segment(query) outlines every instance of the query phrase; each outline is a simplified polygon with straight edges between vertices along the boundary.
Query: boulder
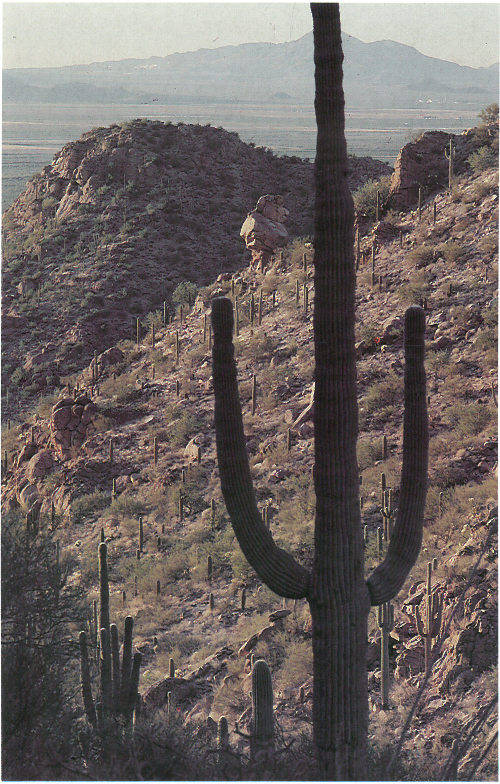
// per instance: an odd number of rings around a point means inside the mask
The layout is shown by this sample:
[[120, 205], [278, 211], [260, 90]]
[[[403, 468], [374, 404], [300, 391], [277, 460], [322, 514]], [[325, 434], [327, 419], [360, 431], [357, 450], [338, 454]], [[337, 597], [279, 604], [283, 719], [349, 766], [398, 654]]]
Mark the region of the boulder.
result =
[[52, 453], [48, 450], [42, 450], [32, 457], [28, 464], [26, 476], [32, 482], [42, 479], [52, 471], [54, 464]]

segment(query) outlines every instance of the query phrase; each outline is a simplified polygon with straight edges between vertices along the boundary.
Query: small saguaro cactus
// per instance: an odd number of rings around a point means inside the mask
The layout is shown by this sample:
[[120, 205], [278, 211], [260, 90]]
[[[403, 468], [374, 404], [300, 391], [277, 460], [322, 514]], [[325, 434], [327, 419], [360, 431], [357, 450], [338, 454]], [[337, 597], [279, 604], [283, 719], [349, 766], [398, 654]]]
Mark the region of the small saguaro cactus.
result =
[[153, 442], [153, 451], [154, 465], [156, 466], [158, 463], [158, 438], [159, 437], [155, 436]]
[[422, 190], [420, 186], [419, 185], [418, 192], [418, 219], [419, 223], [421, 221], [422, 207]]
[[246, 606], [246, 588], [243, 588], [241, 592], [241, 611], [244, 611]]
[[143, 552], [144, 542], [144, 535], [143, 520], [141, 515], [139, 518], [138, 524], [139, 528], [139, 549], [141, 553]]
[[142, 656], [137, 651], [132, 658], [132, 643], [133, 619], [129, 615], [125, 620], [122, 662], [120, 668], [118, 632], [115, 624], [109, 624], [109, 588], [106, 558], [106, 545], [101, 543], [99, 547], [100, 605], [99, 613], [100, 637], [100, 700], [95, 704], [92, 695], [89, 660], [86, 634], [83, 630], [79, 636], [82, 692], [84, 707], [89, 722], [100, 732], [104, 732], [110, 719], [121, 714], [126, 724], [130, 723], [138, 698], [138, 686], [141, 660]]
[[451, 137], [449, 143], [445, 149], [444, 153], [445, 157], [448, 161], [448, 187], [451, 192], [453, 181], [453, 160], [455, 156], [455, 150], [453, 146], [453, 142]]
[[182, 491], [179, 491], [178, 502], [178, 512], [180, 521], [183, 521], [184, 517], [184, 511], [183, 496]]
[[116, 478], [113, 478], [112, 481], [112, 500], [116, 500], [115, 499], [117, 496], [116, 482]]
[[218, 772], [221, 780], [226, 780], [233, 777], [229, 776], [232, 760], [229, 737], [229, 730], [227, 720], [225, 716], [221, 716], [219, 719], [217, 731], [217, 748], [218, 752], [217, 761]]
[[253, 325], [254, 321], [255, 311], [255, 306], [254, 295], [252, 291], [250, 299], [249, 314], [249, 320], [251, 325]]
[[382, 515], [383, 517], [383, 536], [386, 541], [390, 540], [392, 533], [394, 514], [394, 509], [392, 499], [392, 489], [386, 489], [383, 493]]
[[389, 706], [389, 684], [390, 680], [389, 659], [389, 634], [394, 627], [394, 607], [392, 603], [388, 602], [377, 607], [377, 623], [381, 633], [381, 687], [382, 707], [386, 710]]
[[114, 441], [112, 437], [111, 437], [109, 441], [109, 461], [112, 465], [113, 462], [114, 452]]
[[212, 579], [213, 567], [212, 555], [208, 555], [207, 560], [207, 581], [210, 583]]
[[258, 324], [260, 325], [262, 324], [263, 304], [263, 296], [262, 289], [260, 289], [259, 297], [258, 310]]
[[253, 374], [252, 381], [251, 404], [251, 411], [252, 415], [254, 415], [256, 410], [257, 392], [257, 387], [256, 376], [257, 375]]
[[161, 595], [161, 581], [158, 579], [156, 582], [156, 595], [159, 596]]
[[136, 317], [136, 343], [139, 347], [140, 343], [140, 321], [139, 317]]
[[207, 316], [208, 315], [204, 314], [203, 319], [203, 343], [206, 343], [207, 331]]
[[297, 309], [299, 307], [300, 299], [300, 286], [298, 278], [296, 280], [296, 286], [295, 295]]
[[437, 208], [436, 201], [434, 198], [433, 205], [433, 224], [437, 223], [436, 222]]
[[209, 596], [209, 608], [212, 613], [215, 607], [215, 601], [213, 593], [210, 593]]
[[432, 640], [438, 637], [441, 627], [443, 603], [443, 596], [440, 590], [432, 590], [432, 563], [429, 562], [427, 566], [427, 576], [425, 598], [426, 611], [424, 620], [417, 604], [415, 608], [415, 619], [418, 633], [422, 638], [424, 642], [425, 660], [425, 673], [429, 672], [431, 666], [432, 646]]
[[163, 301], [162, 316], [162, 322], [164, 326], [167, 324], [167, 305], [166, 301]]
[[303, 297], [304, 309], [304, 313], [307, 317], [308, 313], [309, 291], [307, 285], [307, 283], [304, 283], [303, 288]]
[[179, 332], [180, 331], [176, 330], [175, 337], [175, 360], [177, 364], [179, 362], [180, 350]]
[[155, 331], [155, 325], [153, 322], [152, 326], [151, 341], [151, 345], [153, 349], [155, 346], [155, 338], [156, 340]]
[[268, 755], [274, 748], [274, 724], [272, 680], [270, 670], [266, 662], [261, 659], [254, 662], [252, 668], [252, 716], [250, 742], [250, 748], [251, 758], [255, 760], [261, 755]]
[[380, 218], [380, 193], [377, 189], [376, 194], [376, 202], [375, 217], [375, 221], [378, 222]]
[[211, 524], [212, 528], [214, 528], [216, 520], [216, 505], [215, 500], [213, 497], [210, 502], [210, 512]]
[[382, 460], [386, 460], [388, 456], [388, 444], [387, 437], [384, 433], [382, 440]]

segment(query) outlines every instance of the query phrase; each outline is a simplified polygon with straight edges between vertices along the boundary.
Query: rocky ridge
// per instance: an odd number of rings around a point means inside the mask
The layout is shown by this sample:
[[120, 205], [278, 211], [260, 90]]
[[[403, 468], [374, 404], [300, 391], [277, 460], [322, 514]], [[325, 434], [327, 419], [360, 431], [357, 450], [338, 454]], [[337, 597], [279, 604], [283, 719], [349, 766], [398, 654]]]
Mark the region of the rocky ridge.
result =
[[[3, 215], [3, 309], [2, 314], [4, 387], [9, 383], [12, 402], [18, 393], [29, 400], [58, 386], [61, 377], [85, 366], [92, 355], [133, 334], [136, 318], [169, 301], [175, 287], [185, 279], [204, 286], [222, 271], [235, 271], [245, 264], [246, 253], [238, 232], [247, 213], [264, 192], [282, 193], [290, 213], [287, 224], [290, 234], [303, 236], [312, 233], [313, 197], [313, 164], [298, 158], [277, 157], [269, 150], [241, 142], [237, 134], [211, 127], [138, 120], [122, 125], [94, 129], [61, 149], [52, 163], [29, 181], [26, 188]], [[350, 184], [354, 188], [391, 170], [386, 164], [371, 159], [351, 158]]]
[[[304, 602], [282, 608], [246, 567], [230, 529], [220, 495], [214, 444], [208, 317], [211, 297], [236, 291], [240, 304], [240, 333], [236, 345], [245, 428], [258, 501], [276, 538], [306, 564], [310, 555], [314, 500], [310, 480], [313, 457], [313, 427], [308, 414], [312, 382], [312, 319], [302, 296], [305, 282], [313, 308], [313, 253], [308, 241], [293, 240], [265, 274], [247, 269], [238, 274], [221, 273], [170, 326], [156, 320], [154, 347], [152, 330], [142, 334], [139, 346], [127, 340], [69, 379], [73, 395], [63, 404], [73, 410], [84, 391], [92, 398], [85, 440], [68, 454], [57, 453], [54, 441], [56, 402], [12, 430], [6, 440], [9, 461], [2, 488], [4, 508], [36, 512], [47, 526], [55, 504], [54, 537], [81, 563], [76, 578], [89, 587], [89, 601], [96, 596], [95, 553], [102, 526], [109, 546], [113, 617], [121, 624], [125, 614], [133, 614], [145, 666], [141, 679], [146, 705], [160, 709], [169, 690], [185, 716], [200, 724], [224, 714], [247, 728], [250, 655], [264, 656], [272, 665], [278, 720], [288, 733], [309, 728], [311, 703], [310, 618]], [[367, 569], [378, 561], [375, 531], [380, 524], [380, 476], [383, 471], [396, 503], [402, 432], [402, 315], [407, 305], [424, 300], [427, 308], [427, 366], [430, 424], [430, 483], [422, 554], [396, 604], [391, 646], [391, 711], [380, 710], [380, 639], [374, 616], [370, 618], [369, 658], [372, 744], [383, 745], [395, 737], [423, 675], [423, 643], [414, 621], [416, 605], [424, 609], [423, 583], [427, 562], [438, 559], [432, 582], [442, 590], [444, 624], [457, 607], [407, 743], [405, 760], [426, 760], [433, 778], [468, 718], [487, 703], [495, 689], [497, 591], [496, 498], [497, 446], [496, 294], [498, 205], [496, 168], [477, 175], [462, 174], [451, 194], [441, 189], [433, 200], [424, 201], [423, 210], [386, 215], [361, 238], [357, 294], [357, 337], [360, 428], [358, 459], [362, 478], [363, 522], [367, 527]], [[141, 559], [136, 560], [138, 515], [142, 515], [147, 539]], [[262, 318], [249, 323], [248, 309], [252, 293], [257, 303], [263, 290]], [[467, 576], [484, 547], [484, 556], [465, 595], [461, 595]], [[257, 411], [251, 415], [250, 399], [253, 374], [257, 381]], [[463, 776], [479, 754], [477, 746], [463, 762]], [[175, 678], [165, 678], [169, 656], [175, 659]], [[374, 272], [368, 260], [374, 237], [377, 241]], [[245, 747], [242, 738], [232, 733], [232, 743]], [[380, 450], [383, 436], [387, 437], [387, 456]], [[207, 571], [208, 554], [213, 559], [213, 574]], [[491, 764], [485, 778], [495, 778]]]

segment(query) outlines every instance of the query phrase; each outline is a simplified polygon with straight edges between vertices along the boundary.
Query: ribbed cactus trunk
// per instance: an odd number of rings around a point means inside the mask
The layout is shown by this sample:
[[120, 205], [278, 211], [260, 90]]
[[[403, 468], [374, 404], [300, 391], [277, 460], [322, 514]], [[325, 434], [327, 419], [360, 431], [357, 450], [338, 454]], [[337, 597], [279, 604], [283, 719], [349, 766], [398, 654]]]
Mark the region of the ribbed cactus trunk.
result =
[[367, 618], [370, 605], [377, 606], [390, 601], [401, 588], [420, 550], [427, 481], [428, 432], [424, 362], [425, 314], [421, 308], [411, 307], [405, 315], [405, 401], [402, 469], [397, 518], [385, 558], [365, 582], [359, 498], [359, 475], [356, 456], [358, 422], [354, 332], [355, 300], [355, 271], [353, 245], [353, 206], [346, 179], [348, 165], [344, 132], [344, 103], [342, 87], [342, 53], [338, 4], [312, 3], [316, 75], [316, 112], [318, 131], [316, 163], [315, 280], [314, 333], [316, 359], [314, 409], [315, 441], [314, 477], [316, 498], [314, 565], [311, 574], [275, 543], [257, 508], [246, 447], [234, 356], [232, 303], [226, 297], [213, 300], [213, 374], [217, 452], [222, 492], [235, 534], [246, 558], [269, 588], [281, 597], [308, 599], [313, 621], [314, 694], [312, 726], [321, 780], [364, 780], [366, 776], [366, 745], [368, 710], [366, 663]]
[[314, 333], [316, 362], [314, 405], [315, 449], [314, 483], [316, 495], [315, 554], [310, 603], [313, 625], [314, 681], [313, 722], [321, 775], [333, 779], [364, 779], [368, 712], [366, 664], [367, 619], [370, 603], [364, 576], [364, 556], [359, 503], [359, 475], [356, 453], [358, 426], [354, 329], [355, 313], [354, 210], [347, 180], [348, 161], [344, 129], [344, 99], [342, 87], [342, 51], [338, 5], [312, 3], [316, 80], [315, 110], [318, 128], [315, 171], [316, 187], [315, 220], [315, 290]]

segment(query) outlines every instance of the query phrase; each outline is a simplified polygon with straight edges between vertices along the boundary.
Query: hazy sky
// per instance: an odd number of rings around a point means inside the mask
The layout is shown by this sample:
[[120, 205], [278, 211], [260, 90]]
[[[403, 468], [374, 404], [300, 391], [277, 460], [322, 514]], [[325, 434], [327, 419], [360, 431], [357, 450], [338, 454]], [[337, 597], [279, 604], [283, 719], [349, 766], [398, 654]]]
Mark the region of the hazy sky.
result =
[[[30, 3], [3, 3], [3, 67], [33, 67], [66, 65], [127, 58], [145, 58], [201, 48], [260, 41], [279, 42], [296, 39], [313, 28], [308, 4], [275, 2], [267, 3], [204, 3], [94, 2]], [[498, 60], [499, 3], [341, 3], [342, 30], [364, 41], [390, 39], [413, 46], [425, 54], [472, 66], [488, 66]]]

